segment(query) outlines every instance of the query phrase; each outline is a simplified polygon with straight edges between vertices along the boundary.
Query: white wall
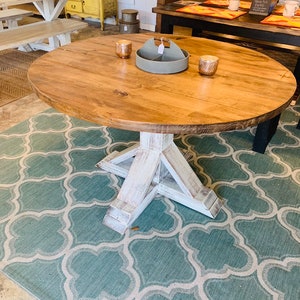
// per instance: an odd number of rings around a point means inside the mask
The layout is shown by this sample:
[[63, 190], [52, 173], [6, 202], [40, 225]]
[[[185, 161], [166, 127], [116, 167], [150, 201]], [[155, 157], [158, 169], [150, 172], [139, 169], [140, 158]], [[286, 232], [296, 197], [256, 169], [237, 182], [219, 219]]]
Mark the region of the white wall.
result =
[[135, 3], [135, 1], [140, 1], [138, 0], [118, 0], [119, 12], [119, 17], [121, 17], [121, 10], [124, 9], [134, 9]]
[[155, 7], [157, 2], [156, 0], [134, 0], [135, 4], [135, 5], [134, 9], [138, 10], [139, 13], [138, 13], [140, 21], [140, 28], [143, 29], [148, 30], [155, 31], [156, 18], [156, 14], [152, 13], [152, 7]]

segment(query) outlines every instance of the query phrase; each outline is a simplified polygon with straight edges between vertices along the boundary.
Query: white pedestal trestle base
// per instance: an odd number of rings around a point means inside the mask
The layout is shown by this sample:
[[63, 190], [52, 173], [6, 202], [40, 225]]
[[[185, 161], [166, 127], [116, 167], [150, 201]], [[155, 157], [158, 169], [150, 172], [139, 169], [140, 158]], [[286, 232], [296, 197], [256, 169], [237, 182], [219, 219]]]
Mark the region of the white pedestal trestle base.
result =
[[113, 152], [98, 163], [97, 166], [111, 173], [126, 178], [116, 198], [111, 204], [102, 223], [123, 235], [126, 230], [143, 211], [156, 195], [160, 194], [182, 204], [211, 218], [215, 218], [219, 211], [223, 203], [216, 195], [213, 191], [203, 185], [173, 141], [173, 134], [161, 134], [140, 132], [140, 144], [120, 152]]

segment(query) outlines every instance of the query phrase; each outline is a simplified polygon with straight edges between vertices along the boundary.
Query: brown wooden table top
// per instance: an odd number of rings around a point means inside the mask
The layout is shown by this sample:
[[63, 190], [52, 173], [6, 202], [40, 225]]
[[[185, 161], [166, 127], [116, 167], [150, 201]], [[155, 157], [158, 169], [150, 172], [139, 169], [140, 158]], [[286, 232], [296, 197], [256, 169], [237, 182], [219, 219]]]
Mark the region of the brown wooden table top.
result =
[[[292, 73], [278, 62], [261, 53], [235, 45], [201, 38], [170, 36], [176, 44], [190, 53], [188, 69], [180, 73], [164, 75], [148, 73], [137, 68], [135, 64], [135, 51], [141, 48], [145, 41], [154, 35], [137, 34], [104, 36], [79, 41], [57, 49], [44, 55], [33, 63], [28, 72], [28, 78], [34, 90], [40, 98], [59, 111], [85, 120], [112, 127], [137, 131], [164, 133], [194, 133], [222, 131], [252, 126], [278, 115], [288, 106], [296, 88], [296, 81]], [[220, 59], [217, 73], [212, 77], [201, 76], [198, 72], [199, 56], [205, 54], [217, 55]], [[130, 59], [121, 59], [115, 55], [115, 43], [120, 39], [130, 39], [133, 44], [133, 51]]]

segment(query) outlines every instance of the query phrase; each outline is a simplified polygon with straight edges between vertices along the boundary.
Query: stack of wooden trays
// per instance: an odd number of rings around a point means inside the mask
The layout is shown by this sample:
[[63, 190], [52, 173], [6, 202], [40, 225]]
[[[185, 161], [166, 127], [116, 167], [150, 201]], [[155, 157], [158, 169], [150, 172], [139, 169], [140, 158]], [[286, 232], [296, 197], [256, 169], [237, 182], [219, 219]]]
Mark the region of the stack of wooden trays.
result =
[[121, 11], [122, 13], [122, 18], [123, 19], [119, 20], [120, 33], [137, 33], [139, 32], [139, 28], [140, 22], [137, 18], [138, 11], [133, 9], [125, 9]]

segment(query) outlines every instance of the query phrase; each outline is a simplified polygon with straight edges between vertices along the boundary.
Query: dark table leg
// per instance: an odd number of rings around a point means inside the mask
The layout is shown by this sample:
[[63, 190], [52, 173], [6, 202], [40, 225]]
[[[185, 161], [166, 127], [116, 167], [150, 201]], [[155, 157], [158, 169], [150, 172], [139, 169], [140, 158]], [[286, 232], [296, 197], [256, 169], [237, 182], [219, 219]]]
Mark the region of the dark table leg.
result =
[[[299, 87], [300, 81], [300, 56], [298, 56], [297, 62], [295, 67], [294, 72], [293, 72], [297, 82], [297, 83]], [[300, 118], [299, 120], [296, 128], [299, 129], [300, 129]]]
[[[173, 33], [173, 25], [184, 26], [193, 28], [192, 35], [197, 36], [202, 32], [203, 28], [209, 27], [210, 30], [214, 31], [219, 32], [220, 28], [219, 29], [220, 24], [214, 25], [204, 21], [196, 21], [188, 19], [177, 17], [170, 17], [162, 14], [161, 33]], [[263, 154], [267, 146], [274, 134], [275, 134], [280, 117], [280, 113], [279, 115], [270, 120], [264, 122], [258, 125], [253, 144], [252, 150]], [[300, 57], [298, 57], [298, 60], [294, 70], [294, 75], [296, 79], [298, 84], [300, 83]], [[218, 26], [217, 30], [212, 30], [212, 26]], [[242, 30], [241, 28], [238, 28], [238, 32]], [[297, 128], [300, 128], [300, 120], [298, 126]], [[232, 30], [232, 27], [229, 29]]]
[[294, 71], [293, 73], [295, 77], [298, 84], [300, 84], [300, 57], [298, 56], [297, 62], [295, 68], [294, 67]]
[[255, 151], [263, 154], [268, 144], [275, 133], [277, 128], [280, 117], [280, 114], [275, 117], [262, 123], [258, 124], [253, 144], [253, 151]]

